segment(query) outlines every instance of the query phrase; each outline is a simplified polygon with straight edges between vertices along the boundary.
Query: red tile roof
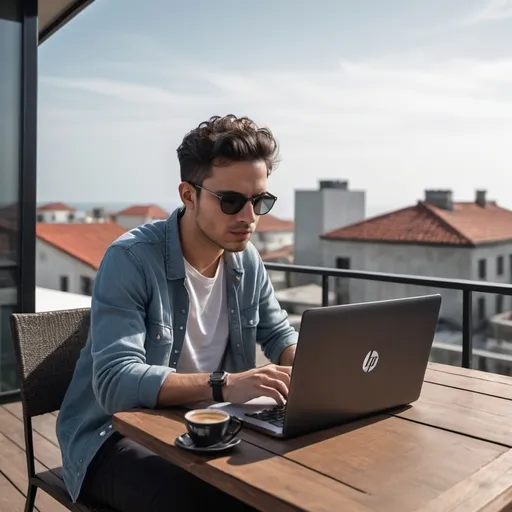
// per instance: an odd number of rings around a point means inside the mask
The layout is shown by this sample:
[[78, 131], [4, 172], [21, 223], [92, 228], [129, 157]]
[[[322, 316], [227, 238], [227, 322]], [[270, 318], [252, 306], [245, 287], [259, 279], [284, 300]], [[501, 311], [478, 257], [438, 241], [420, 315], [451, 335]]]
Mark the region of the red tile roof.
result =
[[294, 231], [294, 222], [292, 221], [280, 219], [270, 214], [267, 214], [260, 217], [257, 227], [257, 232], [277, 232]]
[[150, 217], [156, 219], [165, 219], [170, 215], [167, 211], [157, 205], [149, 204], [151, 205], [134, 205], [118, 212], [117, 215], [135, 216], [146, 217]]
[[105, 252], [112, 242], [127, 231], [115, 223], [82, 223], [64, 224], [38, 223], [36, 226], [36, 234], [38, 238], [50, 244], [95, 269], [98, 269]]
[[294, 245], [288, 245], [272, 251], [264, 252], [260, 253], [261, 259], [268, 262], [275, 261], [283, 259], [291, 260], [293, 256], [294, 252]]
[[64, 211], [75, 212], [76, 208], [71, 207], [61, 202], [52, 202], [54, 203], [49, 203], [37, 208], [37, 211]]
[[465, 246], [471, 246], [485, 243], [512, 240], [512, 211], [500, 207], [494, 202], [487, 202], [486, 206], [482, 207], [475, 203], [467, 202], [454, 202], [452, 211], [442, 209], [420, 200], [417, 205], [398, 210], [325, 233], [321, 238], [335, 240], [365, 241], [428, 244], [443, 244]]

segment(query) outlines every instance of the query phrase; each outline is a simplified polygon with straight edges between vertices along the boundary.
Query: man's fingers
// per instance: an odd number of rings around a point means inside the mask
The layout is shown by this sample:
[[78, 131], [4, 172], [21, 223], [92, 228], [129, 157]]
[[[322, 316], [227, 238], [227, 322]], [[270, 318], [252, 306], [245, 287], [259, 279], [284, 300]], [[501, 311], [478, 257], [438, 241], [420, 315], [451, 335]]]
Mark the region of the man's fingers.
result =
[[273, 399], [280, 405], [284, 405], [285, 402], [283, 397], [275, 388], [262, 385], [260, 387], [262, 395], [263, 396], [269, 397]]
[[281, 380], [265, 375], [260, 375], [260, 386], [272, 388], [277, 390], [285, 399], [288, 395], [288, 386]]

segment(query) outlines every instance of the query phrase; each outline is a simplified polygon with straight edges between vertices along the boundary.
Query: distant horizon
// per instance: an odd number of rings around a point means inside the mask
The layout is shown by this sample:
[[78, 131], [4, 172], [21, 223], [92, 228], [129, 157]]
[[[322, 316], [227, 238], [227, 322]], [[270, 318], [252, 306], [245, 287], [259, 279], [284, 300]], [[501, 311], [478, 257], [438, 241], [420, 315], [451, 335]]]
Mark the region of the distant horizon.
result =
[[[55, 199], [57, 200], [37, 201], [38, 208], [51, 203], [63, 203], [77, 209], [82, 212], [90, 211], [94, 208], [104, 208], [110, 213], [115, 213], [128, 207], [136, 205], [140, 205], [153, 204], [161, 207], [170, 213], [182, 203], [174, 202], [136, 201], [119, 202], [111, 201], [67, 201], [63, 199]], [[376, 216], [394, 211], [402, 207], [398, 208], [391, 206], [370, 206], [366, 205], [366, 211], [365, 218], [368, 219]], [[294, 215], [288, 216], [280, 215], [273, 212], [269, 213], [282, 220], [294, 220]], [[405, 204], [403, 207], [410, 206]]]

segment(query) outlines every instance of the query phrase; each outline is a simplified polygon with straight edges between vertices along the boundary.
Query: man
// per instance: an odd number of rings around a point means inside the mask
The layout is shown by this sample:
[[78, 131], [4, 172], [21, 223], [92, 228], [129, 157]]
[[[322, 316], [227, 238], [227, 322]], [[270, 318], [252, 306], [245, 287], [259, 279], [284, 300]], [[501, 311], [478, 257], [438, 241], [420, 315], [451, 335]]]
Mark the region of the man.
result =
[[[63, 477], [72, 499], [76, 500], [82, 491], [102, 503], [122, 512], [173, 510], [204, 510], [206, 505], [234, 505], [238, 511], [245, 506], [113, 431], [111, 423], [112, 414], [132, 408], [168, 407], [208, 400], [242, 403], [258, 396], [268, 396], [280, 403], [286, 400], [297, 337], [275, 297], [271, 283], [257, 251], [249, 241], [261, 215], [268, 213], [277, 199], [267, 191], [267, 179], [276, 164], [277, 144], [270, 130], [258, 127], [251, 119], [231, 116], [212, 118], [187, 134], [177, 150], [181, 173], [180, 196], [183, 203], [167, 220], [143, 225], [125, 234], [108, 248], [98, 271], [93, 290], [90, 333], [77, 365], [58, 417], [57, 433], [63, 456]], [[260, 344], [271, 364], [255, 369], [256, 343]]]

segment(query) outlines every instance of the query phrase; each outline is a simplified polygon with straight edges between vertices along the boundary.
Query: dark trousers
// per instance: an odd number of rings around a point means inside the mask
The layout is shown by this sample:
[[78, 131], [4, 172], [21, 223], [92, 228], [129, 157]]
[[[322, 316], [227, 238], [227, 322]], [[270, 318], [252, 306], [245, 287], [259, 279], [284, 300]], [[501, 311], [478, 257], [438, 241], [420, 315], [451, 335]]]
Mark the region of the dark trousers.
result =
[[210, 485], [176, 466], [131, 440], [115, 433], [104, 443], [89, 466], [82, 490], [95, 500], [120, 512], [169, 512], [217, 510], [233, 510], [247, 512], [255, 510], [242, 502]]

